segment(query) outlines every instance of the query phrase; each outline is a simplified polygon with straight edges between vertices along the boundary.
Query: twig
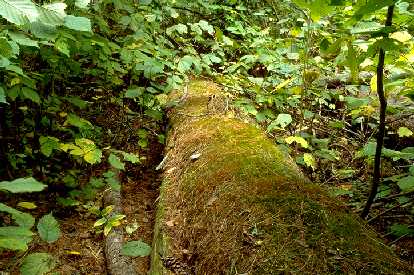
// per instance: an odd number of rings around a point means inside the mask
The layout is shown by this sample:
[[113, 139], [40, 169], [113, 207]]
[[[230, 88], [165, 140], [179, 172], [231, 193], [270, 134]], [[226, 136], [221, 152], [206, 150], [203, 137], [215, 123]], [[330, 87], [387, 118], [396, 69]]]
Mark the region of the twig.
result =
[[[383, 80], [384, 76], [385, 50], [381, 48], [379, 54], [379, 60], [377, 68], [377, 90], [378, 96], [380, 103], [380, 119], [379, 128], [377, 136], [377, 143], [374, 164], [374, 172], [372, 184], [370, 193], [365, 206], [360, 216], [364, 219], [368, 216], [369, 212], [377, 193], [381, 180], [381, 158], [382, 148], [384, 143], [385, 129], [385, 125], [387, 102], [385, 97]], [[392, 25], [392, 19], [394, 11], [394, 4], [388, 7], [387, 17], [385, 25], [388, 27]]]

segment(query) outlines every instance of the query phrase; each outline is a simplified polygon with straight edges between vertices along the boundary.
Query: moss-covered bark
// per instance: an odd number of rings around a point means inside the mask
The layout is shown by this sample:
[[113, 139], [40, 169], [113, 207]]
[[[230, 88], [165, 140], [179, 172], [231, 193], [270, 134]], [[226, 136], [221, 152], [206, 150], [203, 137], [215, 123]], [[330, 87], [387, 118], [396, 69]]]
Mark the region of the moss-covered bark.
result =
[[165, 177], [159, 201], [152, 259], [152, 274], [343, 274], [406, 274], [412, 273], [408, 267], [401, 263], [392, 253], [356, 215], [348, 213], [346, 208], [332, 198], [319, 186], [308, 181], [300, 172], [293, 161], [278, 149], [259, 129], [238, 119], [232, 118], [233, 114], [227, 107], [226, 98], [214, 84], [206, 81], [195, 81], [190, 85], [188, 99], [170, 113], [171, 127], [168, 137]]

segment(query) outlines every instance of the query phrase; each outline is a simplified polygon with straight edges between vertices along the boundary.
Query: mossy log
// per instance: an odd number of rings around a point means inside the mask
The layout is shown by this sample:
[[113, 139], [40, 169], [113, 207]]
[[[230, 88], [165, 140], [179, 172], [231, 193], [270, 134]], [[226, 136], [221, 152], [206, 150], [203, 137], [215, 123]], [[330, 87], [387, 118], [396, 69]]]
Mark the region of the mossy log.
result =
[[189, 84], [187, 99], [169, 112], [170, 126], [164, 170], [164, 178], [159, 199], [150, 274], [344, 274], [408, 274], [412, 272], [409, 267], [402, 263], [365, 223], [318, 185], [310, 182], [302, 175], [295, 163], [256, 127], [237, 118], [228, 107], [227, 98], [214, 83], [206, 81], [194, 81]]

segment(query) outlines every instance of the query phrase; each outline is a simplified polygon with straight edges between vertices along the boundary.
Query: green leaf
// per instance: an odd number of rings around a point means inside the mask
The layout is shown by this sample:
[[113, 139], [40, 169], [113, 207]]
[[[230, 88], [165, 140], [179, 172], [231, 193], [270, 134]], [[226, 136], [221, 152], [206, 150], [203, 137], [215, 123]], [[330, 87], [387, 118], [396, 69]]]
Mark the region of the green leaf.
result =
[[292, 121], [292, 118], [290, 114], [279, 114], [276, 119], [275, 123], [283, 128], [284, 128], [289, 125]]
[[92, 27], [90, 19], [83, 17], [78, 17], [70, 15], [69, 15], [65, 17], [64, 21], [64, 25], [69, 28], [74, 30], [88, 32], [92, 32]]
[[355, 13], [353, 19], [357, 20], [357, 21], [361, 19], [362, 17], [367, 16], [375, 12], [376, 11], [388, 6], [395, 4], [398, 0], [380, 0], [382, 1], [374, 0], [369, 0], [365, 1], [365, 5], [361, 6]]
[[414, 190], [414, 176], [406, 176], [408, 177], [404, 177], [399, 180], [398, 180], [397, 184], [403, 193], [404, 192], [409, 192]]
[[35, 234], [27, 228], [23, 227], [13, 226], [7, 226], [5, 227], [0, 227], [0, 237], [4, 237], [21, 238], [31, 237]]
[[143, 241], [139, 240], [140, 241], [132, 241], [128, 242], [123, 245], [121, 250], [121, 254], [125, 256], [138, 257], [138, 256], [143, 257], [150, 255], [151, 251], [151, 247]]
[[182, 57], [179, 62], [177, 67], [178, 71], [180, 71], [182, 73], [186, 72], [191, 69], [192, 65], [193, 65], [194, 57], [190, 56], [191, 55], [187, 55], [183, 57]]
[[409, 129], [406, 127], [401, 127], [398, 129], [398, 133], [399, 137], [409, 137], [413, 135], [413, 132]]
[[57, 221], [53, 216], [51, 213], [49, 214], [44, 216], [40, 219], [38, 224], [37, 227], [41, 239], [49, 243], [52, 243], [59, 239], [59, 238], [61, 234], [58, 222]]
[[125, 164], [121, 161], [119, 157], [111, 153], [108, 159], [108, 160], [112, 167], [113, 167], [120, 170], [125, 170]]
[[3, 248], [8, 250], [19, 251], [25, 251], [28, 249], [27, 242], [23, 239], [19, 238], [7, 237], [1, 237], [0, 235], [0, 248]]
[[70, 50], [68, 45], [66, 41], [66, 39], [58, 39], [55, 43], [54, 45], [55, 49], [68, 57], [70, 57]]
[[0, 39], [0, 52], [3, 57], [8, 58], [12, 57], [13, 55], [12, 47], [6, 38], [2, 37]]
[[29, 20], [35, 20], [39, 14], [36, 5], [32, 1], [28, 0], [0, 0], [0, 15], [8, 21], [17, 25], [23, 25], [27, 24]]
[[61, 148], [60, 147], [59, 141], [57, 138], [48, 136], [41, 136], [39, 139], [41, 153], [48, 157], [52, 154], [53, 150], [57, 150]]
[[144, 76], [149, 79], [150, 79], [158, 74], [160, 74], [164, 72], [164, 64], [155, 59], [153, 59], [146, 61], [144, 64]]
[[136, 154], [129, 153], [123, 152], [122, 153], [122, 154], [124, 158], [124, 160], [132, 163], [135, 164], [140, 162], [140, 157]]
[[198, 24], [203, 31], [205, 31], [211, 35], [214, 35], [214, 27], [208, 23], [208, 22], [204, 20], [200, 20]]
[[21, 92], [22, 98], [31, 100], [32, 101], [38, 104], [40, 104], [41, 103], [41, 99], [38, 93], [32, 89], [31, 89], [27, 87], [22, 87]]
[[127, 98], [136, 98], [142, 96], [144, 92], [144, 88], [142, 87], [138, 87], [134, 88], [130, 88], [126, 91], [125, 96]]
[[74, 114], [69, 114], [64, 124], [68, 124], [80, 128], [78, 129], [83, 129], [88, 130], [93, 129], [93, 127], [92, 123]]
[[23, 227], [11, 226], [7, 226], [5, 227], [0, 227], [0, 248], [3, 248], [11, 250], [15, 250], [26, 251], [28, 248], [28, 243], [32, 242], [32, 236], [35, 234], [27, 228]]
[[56, 266], [57, 262], [53, 256], [47, 253], [32, 253], [25, 257], [21, 267], [20, 266], [20, 271], [22, 275], [42, 275], [47, 273], [52, 270]]
[[39, 45], [37, 41], [31, 39], [26, 35], [22, 33], [10, 32], [8, 34], [11, 39], [20, 45], [39, 48]]
[[406, 235], [409, 236], [414, 236], [414, 229], [410, 228], [407, 224], [393, 224], [390, 228], [392, 234], [397, 237], [401, 237]]
[[75, 6], [81, 9], [87, 9], [89, 4], [90, 4], [91, 0], [75, 0]]
[[4, 88], [0, 86], [0, 103], [4, 103], [8, 104], [8, 102], [7, 102]]
[[159, 121], [162, 120], [163, 116], [163, 113], [157, 110], [148, 109], [147, 111], [146, 109], [144, 113], [148, 116], [154, 119], [155, 120]]
[[5, 212], [11, 214], [13, 219], [19, 226], [27, 228], [31, 228], [34, 225], [35, 221], [34, 217], [27, 213], [24, 213], [6, 205], [2, 203], [0, 203], [0, 210], [1, 212]]
[[4, 181], [0, 182], [0, 190], [4, 190], [8, 191], [12, 193], [16, 193], [35, 192], [39, 192], [45, 189], [47, 186], [30, 177], [31, 178], [19, 178], [12, 181]]

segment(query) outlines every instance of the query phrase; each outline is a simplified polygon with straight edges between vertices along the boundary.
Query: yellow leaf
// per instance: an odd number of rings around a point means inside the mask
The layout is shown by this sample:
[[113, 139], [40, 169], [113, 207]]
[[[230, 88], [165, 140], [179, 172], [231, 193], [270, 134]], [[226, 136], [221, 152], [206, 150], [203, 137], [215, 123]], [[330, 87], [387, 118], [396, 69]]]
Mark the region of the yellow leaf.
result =
[[371, 91], [371, 92], [375, 92], [376, 94], [377, 90], [377, 75], [374, 75], [371, 79], [370, 83]]
[[394, 39], [400, 42], [404, 43], [412, 39], [412, 36], [406, 31], [399, 31], [401, 32], [396, 32], [390, 35], [390, 38]]
[[309, 146], [308, 142], [303, 138], [301, 137], [295, 136], [291, 136], [286, 138], [285, 137], [285, 141], [289, 144], [293, 144], [291, 143], [295, 142], [299, 144], [304, 148], [308, 148]]
[[316, 162], [312, 154], [307, 153], [306, 152], [303, 156], [305, 164], [310, 167], [314, 170], [316, 169]]
[[401, 127], [398, 129], [398, 133], [399, 137], [409, 137], [413, 135], [413, 132], [409, 129], [406, 127]]
[[33, 203], [31, 202], [26, 202], [22, 201], [24, 202], [20, 202], [16, 205], [22, 208], [29, 209], [34, 209], [38, 207]]
[[66, 254], [75, 255], [81, 255], [81, 253], [77, 251], [66, 251]]

